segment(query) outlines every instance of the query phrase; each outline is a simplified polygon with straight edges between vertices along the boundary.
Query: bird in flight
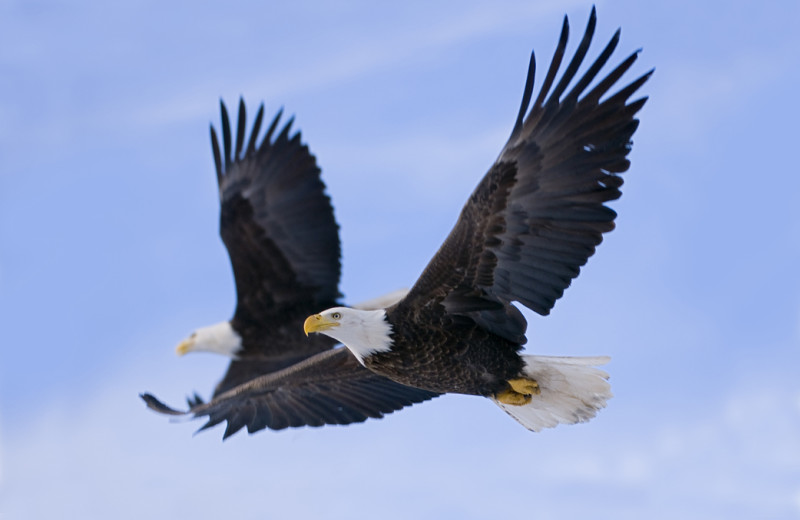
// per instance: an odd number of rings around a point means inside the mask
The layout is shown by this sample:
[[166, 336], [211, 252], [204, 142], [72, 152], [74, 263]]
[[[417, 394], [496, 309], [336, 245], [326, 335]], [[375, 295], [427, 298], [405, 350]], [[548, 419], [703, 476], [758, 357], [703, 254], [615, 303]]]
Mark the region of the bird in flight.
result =
[[595, 31], [596, 13], [593, 7], [584, 35], [563, 72], [559, 74], [568, 39], [569, 23], [565, 16], [557, 48], [533, 103], [535, 60], [532, 54], [520, 110], [507, 143], [466, 202], [452, 230], [404, 299], [383, 309], [365, 310], [337, 306], [309, 316], [304, 323], [305, 333], [319, 333], [343, 342], [367, 369], [400, 383], [433, 392], [469, 394], [488, 397], [529, 430], [587, 421], [612, 397], [607, 373], [599, 368], [608, 357], [556, 357], [522, 354], [527, 324], [515, 302], [541, 315], [547, 315], [607, 233], [613, 229], [616, 213], [605, 204], [621, 197], [622, 173], [628, 170], [631, 139], [639, 123], [635, 116], [648, 98], [629, 99], [650, 77], [652, 70], [620, 88], [614, 86], [636, 61], [638, 50], [604, 75], [599, 75], [619, 43], [619, 29], [594, 61], [578, 76]]
[[[278, 131], [281, 111], [273, 119], [260, 143], [258, 139], [265, 110], [261, 104], [246, 143], [246, 105], [240, 99], [234, 147], [227, 107], [221, 102], [222, 150], [213, 125], [210, 132], [221, 206], [219, 231], [230, 257], [237, 294], [236, 308], [232, 319], [198, 329], [176, 347], [179, 354], [197, 351], [215, 352], [233, 358], [223, 379], [216, 386], [211, 401], [205, 402], [196, 394], [188, 399], [189, 409], [181, 412], [166, 405], [149, 393], [140, 395], [151, 410], [174, 416], [208, 416], [203, 430], [227, 420], [224, 439], [246, 426], [249, 434], [267, 428], [277, 430], [289, 427], [347, 424], [378, 418], [409, 405], [436, 397], [437, 393], [402, 385], [364, 368], [347, 348], [335, 348], [337, 341], [321, 336], [308, 340], [302, 332], [303, 319], [310, 313], [339, 302], [340, 254], [339, 229], [314, 156], [302, 142], [300, 133], [291, 133], [292, 119]], [[402, 289], [359, 305], [363, 309], [383, 308], [407, 293]]]

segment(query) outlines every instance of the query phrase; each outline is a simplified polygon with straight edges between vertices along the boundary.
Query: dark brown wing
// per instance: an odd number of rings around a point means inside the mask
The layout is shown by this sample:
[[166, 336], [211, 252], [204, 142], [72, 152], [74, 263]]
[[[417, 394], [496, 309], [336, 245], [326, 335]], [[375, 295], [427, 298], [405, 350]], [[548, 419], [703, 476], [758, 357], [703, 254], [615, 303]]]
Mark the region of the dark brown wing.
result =
[[[244, 103], [240, 99], [235, 149], [232, 145], [230, 122], [225, 105], [221, 103], [223, 155], [213, 125], [211, 135], [221, 203], [220, 234], [227, 248], [234, 273], [238, 304], [231, 324], [243, 337], [244, 357], [256, 350], [261, 356], [284, 355], [288, 347], [305, 348], [295, 342], [269, 341], [271, 330], [299, 315], [304, 315], [334, 304], [339, 297], [338, 285], [341, 267], [338, 228], [315, 158], [301, 141], [300, 133], [291, 134], [291, 119], [273, 139], [281, 114], [275, 116], [260, 144], [258, 136], [263, 116], [263, 105], [259, 108], [250, 137], [245, 146], [246, 116]], [[320, 351], [314, 343], [304, 342], [309, 354]]]
[[587, 91], [619, 42], [619, 30], [579, 80], [576, 73], [584, 58], [594, 31], [597, 16], [593, 8], [586, 32], [566, 70], [551, 92], [566, 47], [569, 25], [565, 16], [559, 44], [539, 94], [528, 113], [533, 88], [535, 63], [532, 55], [522, 106], [510, 138], [499, 157], [467, 201], [453, 230], [401, 305], [413, 305], [419, 309], [433, 301], [441, 302], [449, 313], [465, 315], [491, 331], [513, 341], [524, 343], [525, 319], [509, 302], [516, 301], [545, 316], [602, 240], [602, 234], [613, 229], [616, 213], [603, 204], [620, 197], [621, 173], [628, 169], [632, 135], [639, 124], [635, 116], [647, 99], [627, 100], [648, 79], [652, 70], [610, 96], [608, 92], [636, 60], [637, 51]]
[[346, 424], [362, 422], [369, 418], [378, 418], [407, 406], [436, 397], [436, 393], [405, 386], [375, 374], [363, 367], [345, 347], [322, 352], [283, 370], [261, 376], [219, 395], [208, 403], [204, 403], [196, 396], [189, 400], [190, 409], [185, 412], [172, 409], [149, 394], [140, 395], [149, 408], [164, 414], [177, 415], [208, 416], [209, 420], [200, 430], [206, 429], [227, 420], [224, 439], [246, 426], [250, 434], [266, 428], [277, 430], [289, 427], [320, 426], [327, 424]]

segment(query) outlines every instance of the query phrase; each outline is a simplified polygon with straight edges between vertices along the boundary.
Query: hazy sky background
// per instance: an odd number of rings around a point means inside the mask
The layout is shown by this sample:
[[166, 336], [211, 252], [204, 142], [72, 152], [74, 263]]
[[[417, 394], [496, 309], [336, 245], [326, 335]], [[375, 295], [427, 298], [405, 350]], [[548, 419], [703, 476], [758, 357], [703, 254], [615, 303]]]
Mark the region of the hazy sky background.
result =
[[218, 202], [208, 135], [208, 122], [218, 125], [220, 96], [232, 107], [243, 94], [252, 115], [262, 99], [270, 116], [283, 105], [317, 156], [343, 232], [343, 290], [349, 303], [412, 284], [454, 222], [463, 202], [502, 148], [516, 117], [531, 48], [537, 52], [540, 83], [566, 12], [572, 22], [571, 52], [585, 25], [592, 4], [584, 1], [472, 2], [346, 2], [101, 2], [65, 3], [0, 0], [0, 317], [0, 518], [21, 518], [518, 518], [711, 519], [800, 517], [800, 178], [797, 163], [800, 72], [800, 2], [600, 2], [592, 59], [620, 25], [624, 31], [615, 63], [637, 48], [644, 48], [629, 80], [655, 66], [657, 72], [641, 91], [651, 98], [643, 110], [618, 211], [618, 224], [547, 319], [529, 314], [528, 351], [556, 355], [608, 354], [615, 398], [591, 423], [530, 433], [485, 399], [450, 395], [362, 425], [240, 434], [222, 443], [222, 427], [192, 437], [200, 422], [173, 423], [145, 409], [137, 394], [147, 390], [177, 406], [194, 390], [207, 397], [228, 362], [208, 354], [175, 358], [174, 345], [196, 327], [227, 319], [234, 309], [233, 283], [227, 257], [217, 233]]

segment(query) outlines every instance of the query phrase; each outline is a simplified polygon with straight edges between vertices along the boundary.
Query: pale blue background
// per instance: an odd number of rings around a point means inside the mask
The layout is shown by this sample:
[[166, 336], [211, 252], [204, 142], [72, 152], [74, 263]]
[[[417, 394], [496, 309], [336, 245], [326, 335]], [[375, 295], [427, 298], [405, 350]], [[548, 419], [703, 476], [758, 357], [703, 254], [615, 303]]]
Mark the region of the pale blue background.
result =
[[625, 183], [617, 226], [549, 318], [530, 317], [528, 350], [548, 354], [608, 354], [615, 397], [594, 422], [532, 434], [484, 399], [450, 395], [365, 425], [237, 435], [223, 444], [221, 427], [192, 438], [199, 422], [175, 424], [146, 410], [137, 393], [147, 390], [178, 406], [193, 389], [207, 396], [227, 362], [207, 354], [175, 358], [173, 346], [194, 328], [230, 317], [235, 299], [227, 256], [217, 235], [218, 204], [208, 137], [208, 122], [218, 123], [218, 98], [234, 106], [241, 93], [254, 111], [262, 99], [269, 115], [284, 105], [317, 155], [342, 228], [344, 270], [342, 288], [350, 303], [411, 284], [445, 236], [468, 194], [502, 148], [516, 116], [531, 48], [536, 49], [542, 78], [566, 11], [573, 22], [572, 50], [592, 5], [585, 1], [412, 3], [338, 2], [85, 2], [11, 1], [0, 5], [0, 518], [22, 518], [566, 518], [663, 519], [796, 518], [800, 517], [800, 171], [797, 161], [800, 72], [800, 3], [599, 1], [594, 57], [619, 25], [623, 27], [619, 58], [643, 46], [636, 76], [655, 66]]

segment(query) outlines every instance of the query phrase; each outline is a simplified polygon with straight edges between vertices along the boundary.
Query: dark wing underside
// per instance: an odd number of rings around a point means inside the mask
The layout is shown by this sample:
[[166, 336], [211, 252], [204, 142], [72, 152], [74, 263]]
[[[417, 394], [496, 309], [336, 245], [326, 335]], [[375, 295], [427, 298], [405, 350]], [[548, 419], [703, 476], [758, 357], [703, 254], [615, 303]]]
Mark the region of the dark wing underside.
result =
[[[254, 348], [262, 355], [284, 355], [286, 346], [280, 341], [268, 341], [270, 329], [291, 319], [333, 305], [339, 297], [338, 286], [341, 266], [338, 227], [315, 158], [301, 141], [300, 133], [291, 134], [291, 119], [274, 138], [281, 114], [275, 116], [259, 145], [258, 136], [263, 116], [263, 104], [259, 109], [246, 145], [246, 116], [244, 103], [240, 99], [235, 148], [232, 144], [230, 122], [225, 105], [221, 102], [223, 155], [213, 125], [211, 135], [221, 202], [220, 233], [229, 253], [237, 289], [237, 308], [231, 323], [243, 337], [244, 357]], [[309, 354], [320, 351], [313, 343], [305, 342]]]
[[401, 385], [371, 372], [362, 366], [345, 347], [320, 353], [286, 369], [258, 377], [218, 396], [206, 404], [196, 396], [189, 400], [189, 410], [185, 412], [172, 409], [148, 393], [141, 396], [150, 408], [160, 413], [179, 416], [188, 415], [195, 417], [208, 416], [208, 421], [200, 430], [206, 429], [227, 420], [224, 439], [245, 427], [251, 433], [267, 428], [278, 430], [289, 427], [316, 426], [362, 422], [369, 418], [378, 418], [407, 406], [436, 397], [436, 393]]
[[528, 113], [533, 90], [535, 63], [532, 56], [522, 104], [512, 135], [498, 158], [467, 201], [452, 231], [401, 305], [423, 308], [433, 301], [441, 303], [450, 314], [466, 316], [496, 334], [523, 344], [526, 324], [523, 316], [508, 302], [517, 301], [541, 315], [547, 315], [602, 240], [602, 234], [613, 229], [616, 213], [604, 204], [620, 197], [621, 173], [628, 169], [632, 135], [639, 124], [635, 116], [647, 99], [628, 100], [650, 76], [652, 70], [611, 95], [609, 91], [636, 60], [638, 51], [624, 60], [604, 77], [598, 75], [619, 42], [619, 30], [580, 78], [576, 74], [586, 54], [595, 28], [596, 16], [593, 8], [587, 28], [574, 56], [557, 82], [556, 76], [565, 52], [569, 27], [565, 16], [560, 40], [540, 91]]

